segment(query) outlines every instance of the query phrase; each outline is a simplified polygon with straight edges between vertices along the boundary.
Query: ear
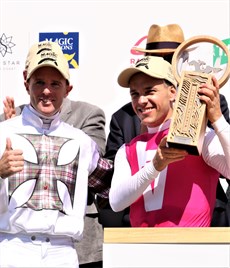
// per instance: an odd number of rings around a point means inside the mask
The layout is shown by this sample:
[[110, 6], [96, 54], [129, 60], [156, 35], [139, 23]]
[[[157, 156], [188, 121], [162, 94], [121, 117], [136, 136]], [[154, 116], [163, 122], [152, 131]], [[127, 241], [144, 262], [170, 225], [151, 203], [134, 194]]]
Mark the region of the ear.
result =
[[173, 103], [174, 102], [176, 98], [177, 92], [176, 88], [174, 86], [170, 86], [169, 89], [170, 99]]
[[27, 70], [25, 70], [23, 71], [24, 85], [25, 87], [28, 94], [29, 94], [29, 85], [27, 81]]
[[67, 85], [66, 90], [65, 97], [67, 97], [72, 89], [73, 89], [73, 86], [71, 85]]
[[24, 81], [24, 85], [28, 94], [30, 95], [29, 87], [29, 83], [25, 80]]
[[27, 70], [24, 70], [23, 72], [23, 76], [25, 82], [27, 79], [26, 80], [27, 76]]

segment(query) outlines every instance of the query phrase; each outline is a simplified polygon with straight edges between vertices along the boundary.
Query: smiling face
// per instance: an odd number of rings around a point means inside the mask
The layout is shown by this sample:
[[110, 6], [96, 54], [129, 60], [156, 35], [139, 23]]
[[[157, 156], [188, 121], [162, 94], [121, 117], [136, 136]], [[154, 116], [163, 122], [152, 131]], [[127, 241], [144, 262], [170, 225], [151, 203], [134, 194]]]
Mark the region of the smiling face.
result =
[[132, 101], [132, 105], [134, 110], [144, 125], [151, 127], [156, 127], [160, 125], [167, 120], [172, 116], [173, 106], [173, 102], [175, 101], [176, 93], [176, 89], [172, 85], [167, 85], [163, 79], [157, 79], [149, 76], [141, 72], [139, 72], [131, 77], [130, 82], [130, 93]]
[[47, 116], [51, 116], [60, 110], [63, 100], [68, 94], [72, 90], [72, 86], [68, 85], [66, 79], [62, 76], [60, 72], [54, 68], [50, 67], [41, 67], [34, 72], [29, 80], [25, 83], [26, 89], [30, 97], [30, 103], [34, 109], [43, 115]]

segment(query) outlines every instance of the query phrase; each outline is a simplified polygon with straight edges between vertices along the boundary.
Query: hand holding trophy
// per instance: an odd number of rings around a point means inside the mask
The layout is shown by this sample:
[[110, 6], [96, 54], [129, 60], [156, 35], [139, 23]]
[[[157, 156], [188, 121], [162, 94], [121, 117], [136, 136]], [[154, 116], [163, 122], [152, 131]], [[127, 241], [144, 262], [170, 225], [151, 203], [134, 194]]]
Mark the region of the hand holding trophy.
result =
[[[169, 147], [179, 148], [187, 150], [189, 154], [196, 155], [200, 155], [201, 153], [204, 135], [208, 120], [206, 114], [206, 104], [200, 101], [198, 92], [199, 86], [203, 83], [212, 83], [212, 78], [213, 74], [217, 78], [220, 88], [225, 84], [230, 76], [230, 53], [226, 45], [220, 40], [214, 37], [201, 35], [193, 37], [183, 42], [175, 51], [172, 60], [172, 66], [174, 75], [178, 83], [179, 83], [177, 97], [174, 105], [174, 109], [169, 131], [167, 141]], [[226, 63], [225, 70], [219, 66], [212, 67], [213, 62], [207, 66], [206, 61], [198, 59], [189, 60], [190, 51], [194, 51], [198, 52], [198, 48], [202, 48], [202, 44], [205, 49], [204, 53], [199, 53], [199, 57], [204, 57], [208, 55], [213, 57], [213, 49], [215, 44], [222, 53], [221, 58], [224, 58]], [[193, 44], [203, 43], [193, 49], [188, 50]], [[184, 69], [179, 71], [179, 64], [181, 69]], [[208, 49], [212, 49], [208, 53]], [[190, 70], [186, 70], [186, 68], [190, 68]], [[204, 45], [209, 45], [208, 48]]]

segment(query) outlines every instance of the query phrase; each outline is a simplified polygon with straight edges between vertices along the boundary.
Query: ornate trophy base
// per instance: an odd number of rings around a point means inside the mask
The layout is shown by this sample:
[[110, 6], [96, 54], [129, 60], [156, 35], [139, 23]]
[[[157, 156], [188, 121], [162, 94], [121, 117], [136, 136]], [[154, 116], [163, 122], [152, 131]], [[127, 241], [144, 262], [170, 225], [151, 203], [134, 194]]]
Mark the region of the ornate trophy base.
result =
[[184, 71], [181, 77], [181, 82], [179, 86], [178, 91], [171, 122], [167, 140], [168, 146], [187, 150], [188, 153], [194, 155], [200, 155], [202, 148], [205, 131], [207, 125], [206, 108], [206, 104], [202, 103], [199, 99], [199, 95], [197, 91], [200, 85], [204, 83], [211, 83], [211, 75], [205, 73]]

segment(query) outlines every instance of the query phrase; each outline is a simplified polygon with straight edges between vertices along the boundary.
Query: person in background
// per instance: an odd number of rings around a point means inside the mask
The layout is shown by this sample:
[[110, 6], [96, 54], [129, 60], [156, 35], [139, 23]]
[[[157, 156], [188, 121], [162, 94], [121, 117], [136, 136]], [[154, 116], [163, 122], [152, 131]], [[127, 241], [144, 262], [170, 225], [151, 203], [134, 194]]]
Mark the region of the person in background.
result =
[[[66, 97], [63, 101], [62, 107], [60, 113], [61, 120], [73, 126], [82, 130], [96, 142], [99, 148], [100, 155], [102, 156], [105, 151], [105, 115], [102, 109], [89, 103], [80, 101], [73, 101]], [[102, 268], [102, 255], [103, 233], [103, 229], [98, 219], [98, 212], [95, 199], [95, 193], [89, 187], [88, 199], [85, 219], [84, 220], [84, 224], [83, 239], [75, 244], [77, 250], [80, 266], [78, 267], [87, 267]], [[4, 101], [4, 113], [0, 117], [0, 122], [11, 118], [15, 116], [20, 115], [25, 105], [15, 107], [14, 102], [14, 98], [10, 97], [6, 97]], [[0, 176], [1, 174], [1, 169], [5, 167], [0, 161]], [[24, 80], [26, 80], [25, 72], [24, 74]]]
[[1, 254], [0, 267], [12, 266], [17, 267], [79, 267], [77, 252], [74, 245], [74, 240], [81, 241], [84, 225], [84, 219], [87, 201], [88, 177], [94, 174], [98, 166], [102, 165], [98, 145], [87, 135], [83, 131], [61, 121], [60, 112], [63, 101], [72, 89], [70, 84], [68, 63], [60, 47], [57, 43], [45, 41], [37, 43], [30, 48], [24, 73], [25, 87], [30, 97], [30, 103], [24, 107], [21, 115], [0, 123], [1, 144], [0, 149], [1, 162], [0, 195], [0, 250]]
[[120, 211], [130, 206], [130, 221], [132, 227], [210, 227], [215, 204], [217, 184], [221, 173], [230, 180], [230, 142], [229, 138], [230, 126], [222, 114], [220, 107], [219, 87], [216, 77], [212, 77], [212, 84], [205, 83], [201, 85], [198, 90], [200, 101], [206, 104], [208, 118], [214, 129], [207, 127], [204, 138], [201, 155], [197, 156], [191, 155], [185, 150], [169, 147], [167, 143], [167, 138], [177, 92], [177, 83], [173, 75], [171, 65], [161, 57], [145, 56], [132, 67], [123, 70], [118, 77], [118, 82], [121, 87], [129, 88], [133, 108], [143, 124], [147, 126], [148, 132], [135, 137], [130, 143], [122, 145], [115, 156], [113, 177], [109, 194], [109, 201], [113, 211]]
[[[141, 133], [141, 121], [133, 109], [131, 102], [126, 104], [112, 114], [110, 125], [110, 131], [107, 140], [105, 157], [109, 159], [114, 160], [117, 151], [124, 143], [128, 143], [135, 137]], [[145, 49], [136, 47], [134, 49], [145, 54], [145, 55], [160, 56], [170, 63], [176, 49], [181, 43], [185, 41], [183, 30], [181, 28], [178, 24], [170, 24], [163, 26], [154, 24], [150, 26], [148, 33], [146, 47]], [[100, 212], [100, 220], [104, 227], [120, 227], [118, 226], [126, 227], [130, 227], [129, 214], [129, 208], [127, 208], [123, 211], [119, 212], [113, 212], [108, 204], [104, 205]], [[212, 226], [230, 226], [230, 221], [227, 220], [225, 207], [227, 203], [227, 197], [219, 181], [218, 180], [216, 205], [213, 216]], [[224, 95], [220, 94], [220, 99], [221, 111], [228, 123], [230, 123], [228, 104]], [[212, 127], [209, 121], [207, 126]], [[229, 180], [227, 180], [228, 184]]]

